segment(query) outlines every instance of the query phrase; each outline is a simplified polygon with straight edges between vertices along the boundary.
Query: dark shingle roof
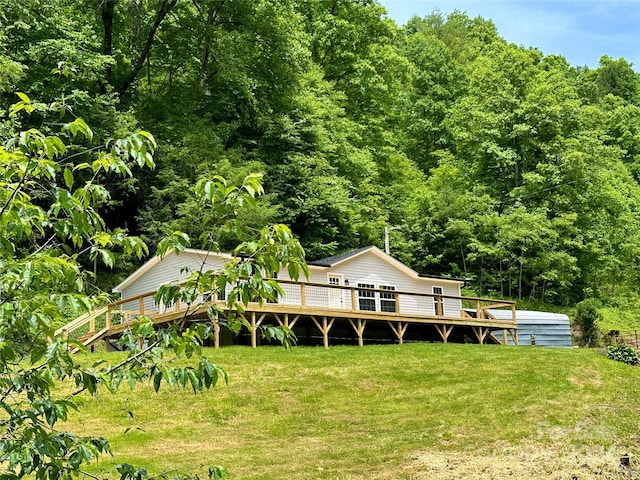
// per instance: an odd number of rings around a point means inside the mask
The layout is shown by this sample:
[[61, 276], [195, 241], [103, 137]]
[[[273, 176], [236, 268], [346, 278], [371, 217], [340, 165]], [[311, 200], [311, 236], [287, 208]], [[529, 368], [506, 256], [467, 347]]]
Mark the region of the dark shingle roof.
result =
[[359, 254], [368, 249], [372, 248], [372, 246], [368, 246], [362, 248], [336, 255], [313, 261], [309, 262], [308, 261], [308, 265], [321, 266], [326, 267], [330, 267], [337, 263]]

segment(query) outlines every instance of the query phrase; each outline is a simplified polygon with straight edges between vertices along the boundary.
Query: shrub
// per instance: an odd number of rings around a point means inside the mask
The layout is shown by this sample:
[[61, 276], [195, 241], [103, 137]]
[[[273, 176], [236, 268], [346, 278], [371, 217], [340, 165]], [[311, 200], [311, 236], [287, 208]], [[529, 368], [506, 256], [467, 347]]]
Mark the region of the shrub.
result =
[[640, 364], [640, 357], [637, 351], [630, 347], [626, 345], [619, 345], [615, 346], [611, 346], [607, 347], [607, 357], [610, 359], [631, 365], [636, 365]]
[[595, 346], [597, 342], [599, 330], [598, 329], [597, 323], [602, 320], [602, 315], [598, 312], [599, 302], [595, 299], [586, 299], [576, 305], [575, 322], [580, 328], [581, 334], [581, 344], [588, 346]]

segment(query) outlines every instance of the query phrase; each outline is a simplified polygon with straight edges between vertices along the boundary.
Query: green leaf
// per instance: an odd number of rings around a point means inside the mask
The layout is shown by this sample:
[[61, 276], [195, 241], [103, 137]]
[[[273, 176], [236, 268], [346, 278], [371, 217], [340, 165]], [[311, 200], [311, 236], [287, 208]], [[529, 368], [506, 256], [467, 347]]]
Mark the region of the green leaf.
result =
[[72, 188], [74, 181], [73, 173], [72, 172], [69, 168], [65, 168], [63, 172], [63, 176], [64, 178], [65, 184], [69, 189]]

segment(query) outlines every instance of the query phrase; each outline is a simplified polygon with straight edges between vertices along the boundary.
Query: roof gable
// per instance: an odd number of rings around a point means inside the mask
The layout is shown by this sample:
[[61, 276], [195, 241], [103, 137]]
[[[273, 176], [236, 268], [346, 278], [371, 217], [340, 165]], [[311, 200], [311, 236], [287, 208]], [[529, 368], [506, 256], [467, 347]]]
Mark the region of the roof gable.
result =
[[[174, 250], [170, 250], [161, 258], [156, 255], [150, 259], [111, 290], [114, 292], [121, 292], [128, 287], [158, 264], [165, 258], [180, 255]], [[233, 257], [229, 254], [225, 253], [219, 253], [198, 249], [187, 248], [179, 254], [189, 254], [203, 256], [203, 257], [210, 256], [214, 256], [229, 259]]]
[[334, 267], [340, 264], [346, 263], [358, 257], [365, 255], [374, 255], [398, 270], [411, 277], [421, 280], [436, 279], [448, 282], [454, 282], [459, 284], [464, 283], [464, 280], [453, 278], [449, 278], [430, 275], [421, 275], [403, 263], [391, 256], [387, 254], [375, 246], [369, 246], [322, 259], [307, 263], [311, 266], [324, 267], [329, 268]]

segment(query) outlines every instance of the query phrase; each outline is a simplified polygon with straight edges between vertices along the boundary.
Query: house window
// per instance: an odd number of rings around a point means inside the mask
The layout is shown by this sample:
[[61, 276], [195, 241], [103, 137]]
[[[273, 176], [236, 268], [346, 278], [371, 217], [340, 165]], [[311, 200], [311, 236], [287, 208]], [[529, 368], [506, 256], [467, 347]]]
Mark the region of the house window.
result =
[[437, 297], [434, 295], [442, 295], [443, 293], [443, 288], [439, 286], [432, 286], [434, 296], [433, 301], [434, 299], [434, 313], [437, 315], [444, 315], [444, 304], [442, 303], [442, 299], [441, 297]]
[[383, 312], [397, 312], [396, 297], [395, 292], [395, 287], [387, 285], [379, 285], [380, 291], [380, 310]]
[[[375, 292], [372, 290], [358, 290], [359, 308], [361, 310], [376, 311], [376, 305]], [[358, 287], [361, 288], [374, 289], [375, 285], [372, 284], [358, 283]]]

